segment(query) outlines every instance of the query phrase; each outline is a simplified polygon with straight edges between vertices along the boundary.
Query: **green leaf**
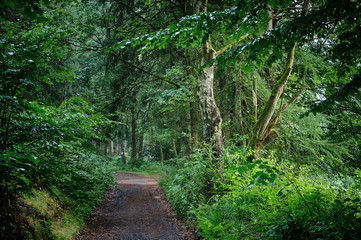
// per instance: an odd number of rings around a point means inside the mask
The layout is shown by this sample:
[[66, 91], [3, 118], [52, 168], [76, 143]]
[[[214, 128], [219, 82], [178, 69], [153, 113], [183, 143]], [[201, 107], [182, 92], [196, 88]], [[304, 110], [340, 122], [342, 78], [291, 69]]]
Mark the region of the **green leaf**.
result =
[[255, 168], [256, 164], [255, 163], [251, 163], [253, 164], [250, 164], [247, 166], [249, 170], [253, 170], [251, 169]]
[[246, 168], [247, 167], [241, 166], [238, 168], [238, 172], [241, 173], [245, 172]]

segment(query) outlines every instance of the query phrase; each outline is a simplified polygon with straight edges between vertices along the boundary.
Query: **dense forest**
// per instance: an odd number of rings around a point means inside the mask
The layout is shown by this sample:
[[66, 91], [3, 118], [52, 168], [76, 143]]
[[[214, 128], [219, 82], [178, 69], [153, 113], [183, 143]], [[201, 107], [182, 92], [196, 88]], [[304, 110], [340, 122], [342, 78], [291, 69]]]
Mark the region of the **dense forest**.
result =
[[112, 182], [112, 172], [154, 167], [163, 172], [159, 184], [180, 218], [205, 239], [361, 239], [361, 1], [356, 0], [121, 0], [1, 0], [0, 8], [0, 239], [73, 239], [83, 226], [84, 220], [99, 202]]

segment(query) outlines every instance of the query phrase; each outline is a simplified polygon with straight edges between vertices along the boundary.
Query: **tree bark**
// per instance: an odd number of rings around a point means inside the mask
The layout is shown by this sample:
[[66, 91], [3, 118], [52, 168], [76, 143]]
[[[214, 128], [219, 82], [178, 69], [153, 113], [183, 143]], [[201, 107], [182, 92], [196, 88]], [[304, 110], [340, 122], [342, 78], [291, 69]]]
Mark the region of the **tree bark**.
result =
[[102, 141], [103, 149], [103, 155], [106, 156], [107, 154], [107, 143], [106, 139], [103, 143]]
[[154, 131], [152, 127], [151, 128], [151, 135], [150, 142], [151, 150], [152, 154], [155, 154], [155, 142]]
[[144, 156], [144, 152], [143, 149], [144, 151], [143, 147], [144, 149], [143, 145], [144, 141], [144, 136], [142, 135], [138, 137], [139, 141], [138, 154], [138, 159], [142, 160]]
[[175, 142], [176, 141], [172, 140], [172, 145], [174, 154], [176, 161], [177, 163], [178, 161], [178, 156], [176, 147]]
[[98, 153], [101, 153], [101, 142], [98, 138], [96, 141], [96, 146]]
[[271, 95], [268, 100], [259, 118], [256, 123], [253, 133], [252, 139], [250, 143], [250, 147], [255, 151], [255, 158], [257, 158], [264, 135], [270, 121], [274, 113], [281, 95], [282, 94], [287, 82], [292, 70], [293, 63], [296, 44], [294, 44], [293, 48], [288, 54], [288, 56], [284, 70], [279, 77], [272, 90]]
[[110, 155], [113, 155], [115, 151], [113, 150], [115, 150], [114, 147], [114, 143], [111, 139], [110, 144]]
[[257, 80], [255, 76], [253, 79], [253, 87], [252, 92], [253, 100], [253, 104], [254, 120], [257, 121], [258, 115], [257, 117], [258, 110], [257, 93]]
[[[279, 76], [272, 89], [271, 95], [268, 100], [263, 110], [261, 115], [257, 121], [254, 128], [252, 138], [250, 144], [250, 148], [254, 150], [254, 154], [253, 159], [258, 158], [259, 151], [262, 144], [267, 137], [271, 132], [274, 127], [280, 118], [285, 109], [297, 99], [302, 92], [306, 90], [307, 86], [308, 85], [304, 85], [284, 106], [280, 106], [278, 113], [274, 116], [277, 104], [283, 92], [288, 80], [292, 70], [294, 59], [296, 44], [294, 42], [294, 46], [288, 54], [285, 67], [283, 72]], [[306, 16], [310, 7], [310, 0], [305, 0], [303, 6], [301, 15]]]
[[162, 164], [164, 163], [164, 159], [162, 146], [160, 144], [160, 160]]
[[120, 150], [119, 154], [121, 155], [122, 163], [122, 165], [125, 165], [126, 163], [125, 151], [124, 146], [124, 141], [122, 140], [120, 140], [119, 145]]
[[[214, 72], [214, 65], [210, 66], [207, 66], [200, 71], [198, 78], [197, 89], [201, 119], [202, 123], [203, 131], [203, 138], [206, 143], [211, 145], [217, 156], [221, 155], [223, 148], [223, 136], [221, 128], [222, 120], [220, 113], [215, 101], [213, 92]], [[215, 57], [216, 53], [212, 48], [210, 44], [210, 40], [208, 40], [201, 46], [200, 65], [202, 66]], [[189, 4], [192, 9], [192, 14], [197, 14], [201, 12], [207, 12], [207, 8], [208, 0], [191, 0]]]
[[[222, 119], [214, 98], [213, 88], [214, 76], [214, 65], [205, 67], [201, 70], [198, 79], [198, 94], [200, 110], [203, 128], [203, 136], [206, 143], [211, 145], [217, 156], [221, 155], [223, 148], [223, 141], [224, 143], [223, 135], [221, 127], [222, 123]], [[201, 65], [203, 65], [215, 57], [215, 53], [213, 49], [211, 49], [209, 40], [202, 45]]]
[[136, 159], [137, 155], [137, 150], [136, 137], [137, 125], [135, 113], [135, 111], [133, 108], [132, 113], [132, 121], [131, 125], [132, 129], [132, 149], [131, 160]]

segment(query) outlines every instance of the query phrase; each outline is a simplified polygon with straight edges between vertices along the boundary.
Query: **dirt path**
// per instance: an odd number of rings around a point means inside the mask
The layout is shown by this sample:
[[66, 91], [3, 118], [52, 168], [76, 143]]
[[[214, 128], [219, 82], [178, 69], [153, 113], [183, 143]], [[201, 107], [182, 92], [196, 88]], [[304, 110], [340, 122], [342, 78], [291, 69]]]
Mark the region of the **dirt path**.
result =
[[76, 238], [78, 239], [91, 240], [95, 239], [110, 240], [155, 240], [196, 239], [194, 235], [186, 230], [176, 219], [175, 214], [164, 199], [162, 192], [157, 186], [156, 180], [131, 173], [116, 173], [115, 178], [117, 185], [107, 192], [105, 199], [100, 204], [100, 205], [90, 217], [87, 222], [87, 229]]

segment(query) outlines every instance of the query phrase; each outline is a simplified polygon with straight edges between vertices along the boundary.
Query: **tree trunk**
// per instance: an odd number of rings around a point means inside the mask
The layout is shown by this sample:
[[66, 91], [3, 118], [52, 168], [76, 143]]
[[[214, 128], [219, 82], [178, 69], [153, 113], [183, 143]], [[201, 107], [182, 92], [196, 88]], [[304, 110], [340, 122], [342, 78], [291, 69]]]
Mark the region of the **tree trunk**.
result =
[[101, 153], [101, 142], [98, 138], [96, 141], [96, 146], [98, 154], [99, 153]]
[[144, 146], [143, 148], [144, 136], [142, 135], [140, 136], [139, 137], [139, 142], [138, 155], [138, 159], [142, 160], [144, 156], [144, 148], [143, 150]]
[[250, 147], [255, 151], [255, 158], [257, 158], [261, 145], [268, 135], [268, 133], [266, 137], [266, 130], [272, 118], [277, 106], [277, 104], [286, 85], [289, 77], [291, 73], [293, 64], [296, 44], [295, 44], [292, 49], [288, 54], [288, 56], [284, 70], [279, 77], [272, 90], [271, 95], [268, 100], [259, 118], [256, 123], [253, 133], [253, 137], [250, 143]]
[[[224, 142], [222, 130], [221, 131], [222, 119], [220, 113], [215, 101], [213, 92], [214, 72], [214, 65], [210, 66], [207, 66], [201, 70], [198, 77], [198, 81], [197, 85], [199, 105], [200, 112], [203, 130], [203, 138], [206, 143], [211, 145], [217, 156], [221, 155], [223, 148], [223, 142]], [[210, 39], [202, 45], [202, 51], [200, 57], [200, 65], [202, 66], [207, 63], [211, 60], [215, 58], [215, 51], [211, 48]], [[202, 11], [207, 13], [207, 8], [208, 0], [193, 0], [189, 2], [193, 14], [197, 14]]]
[[132, 115], [132, 121], [131, 125], [132, 129], [132, 149], [131, 160], [136, 159], [137, 155], [137, 150], [136, 145], [137, 147], [136, 141], [136, 137], [137, 125], [135, 113], [134, 109], [133, 108]]
[[103, 155], [106, 156], [107, 154], [107, 143], [105, 140], [103, 143], [102, 141], [103, 151]]
[[[198, 94], [200, 110], [203, 128], [203, 135], [205, 142], [211, 145], [217, 156], [221, 155], [223, 148], [223, 136], [221, 128], [222, 120], [220, 113], [215, 101], [213, 92], [214, 70], [214, 66], [207, 66], [201, 70], [199, 75], [198, 82]], [[207, 64], [207, 62], [215, 57], [215, 52], [211, 49], [209, 40], [202, 46], [201, 65]]]
[[110, 144], [110, 155], [113, 155], [115, 151], [114, 144], [114, 143], [111, 139]]
[[124, 145], [124, 141], [122, 140], [120, 140], [119, 147], [120, 148], [119, 151], [120, 149], [119, 153], [121, 156], [122, 161], [122, 165], [125, 165], [126, 163], [125, 152]]
[[172, 145], [174, 154], [176, 161], [177, 163], [178, 161], [178, 156], [176, 147], [175, 142], [176, 141], [172, 140]]
[[256, 122], [258, 118], [257, 113], [258, 113], [258, 109], [257, 94], [257, 80], [254, 76], [253, 81], [253, 87], [252, 91], [253, 101], [253, 107], [254, 117], [254, 121]]
[[150, 141], [151, 151], [154, 157], [155, 151], [155, 144], [154, 131], [152, 127], [151, 128], [151, 136]]
[[160, 146], [160, 160], [162, 164], [164, 163], [163, 150], [161, 144]]
[[[302, 92], [306, 90], [307, 86], [308, 85], [304, 85], [284, 106], [280, 106], [278, 113], [274, 117], [275, 110], [278, 102], [283, 92], [288, 80], [292, 70], [294, 59], [296, 44], [295, 42], [292, 49], [288, 54], [285, 67], [283, 72], [279, 76], [272, 89], [271, 95], [268, 100], [264, 108], [260, 117], [257, 121], [255, 126], [250, 144], [250, 148], [255, 151], [253, 159], [258, 157], [259, 152], [262, 144], [267, 137], [269, 135], [284, 111], [284, 110], [296, 100]], [[303, 6], [301, 15], [306, 16], [309, 10], [310, 6], [310, 0], [305, 0]], [[273, 28], [272, 24], [269, 22], [268, 28]], [[271, 11], [268, 15], [272, 16]]]

